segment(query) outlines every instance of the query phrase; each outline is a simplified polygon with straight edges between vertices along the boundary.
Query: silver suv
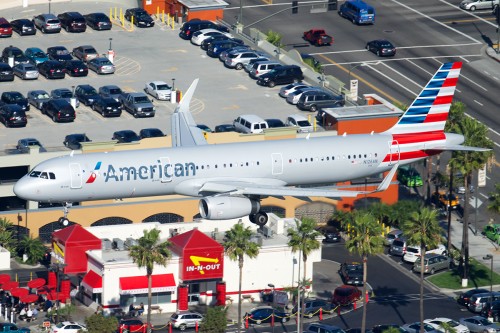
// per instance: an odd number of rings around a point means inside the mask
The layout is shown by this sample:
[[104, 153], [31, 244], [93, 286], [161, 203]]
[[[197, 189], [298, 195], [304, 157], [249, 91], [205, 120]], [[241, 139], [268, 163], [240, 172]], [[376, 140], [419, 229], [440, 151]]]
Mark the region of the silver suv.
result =
[[253, 59], [262, 58], [260, 57], [266, 56], [262, 52], [251, 50], [245, 50], [247, 51], [236, 52], [232, 52], [228, 54], [224, 62], [225, 66], [231, 68], [238, 70], [240, 70]]
[[203, 315], [197, 312], [191, 311], [180, 311], [175, 313], [171, 315], [170, 322], [173, 327], [183, 331], [187, 328], [196, 327], [196, 324], [200, 324], [203, 319]]
[[42, 14], [35, 16], [33, 19], [33, 24], [44, 33], [59, 33], [61, 30], [61, 25], [60, 21], [55, 15], [51, 14]]

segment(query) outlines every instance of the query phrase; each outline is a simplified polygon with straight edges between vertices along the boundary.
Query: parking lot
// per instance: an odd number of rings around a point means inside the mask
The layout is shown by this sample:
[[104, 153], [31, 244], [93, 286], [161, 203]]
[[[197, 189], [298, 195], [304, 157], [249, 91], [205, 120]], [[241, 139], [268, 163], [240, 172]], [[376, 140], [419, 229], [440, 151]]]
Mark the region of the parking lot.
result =
[[[95, 31], [89, 28], [83, 33], [68, 33], [63, 30], [57, 34], [42, 34], [39, 30], [35, 36], [19, 36], [15, 32], [11, 38], [4, 39], [2, 45], [12, 45], [24, 50], [29, 47], [38, 47], [45, 51], [48, 47], [62, 45], [70, 51], [77, 46], [90, 44], [101, 54], [107, 54], [110, 44], [115, 53], [116, 73], [109, 75], [98, 75], [90, 70], [87, 77], [66, 77], [60, 80], [48, 80], [40, 76], [37, 80], [23, 81], [16, 77], [13, 82], [0, 82], [1, 91], [18, 91], [24, 94], [31, 90], [42, 89], [48, 92], [57, 88], [70, 88], [82, 84], [90, 84], [97, 89], [104, 85], [115, 84], [127, 92], [142, 91], [147, 81], [161, 80], [171, 84], [175, 81], [175, 87], [184, 93], [195, 78], [200, 79], [191, 107], [196, 122], [205, 124], [212, 128], [221, 123], [230, 123], [240, 114], [257, 114], [264, 118], [279, 118], [283, 120], [290, 114], [299, 113], [310, 115], [288, 104], [278, 96], [279, 86], [274, 88], [259, 87], [248, 75], [245, 71], [225, 68], [219, 60], [208, 57], [202, 49], [178, 37], [178, 33], [180, 26], [176, 25], [174, 30], [157, 19], [155, 27], [131, 30], [128, 21], [125, 28], [115, 23], [111, 31]], [[156, 127], [170, 133], [170, 117], [176, 106], [170, 102], [153, 100], [157, 111], [155, 117], [137, 119], [125, 112], [118, 118], [105, 118], [82, 104], [78, 109], [76, 119], [73, 123], [53, 123], [50, 118], [41, 114], [39, 110], [33, 107], [27, 112], [28, 124], [26, 128], [4, 128], [0, 134], [0, 146], [2, 150], [14, 148], [18, 139], [26, 137], [37, 137], [45, 147], [61, 147], [65, 135], [73, 133], [85, 133], [92, 141], [109, 141], [115, 130], [130, 129], [137, 131], [143, 128]], [[7, 10], [2, 14], [10, 19], [31, 17], [47, 10], [46, 6], [30, 6], [28, 10], [19, 13], [19, 8]], [[51, 11], [56, 14], [66, 11], [78, 11], [83, 14], [89, 13], [84, 2], [53, 3]], [[116, 3], [100, 2], [92, 5], [92, 12], [101, 11], [109, 14], [109, 9], [115, 7]]]

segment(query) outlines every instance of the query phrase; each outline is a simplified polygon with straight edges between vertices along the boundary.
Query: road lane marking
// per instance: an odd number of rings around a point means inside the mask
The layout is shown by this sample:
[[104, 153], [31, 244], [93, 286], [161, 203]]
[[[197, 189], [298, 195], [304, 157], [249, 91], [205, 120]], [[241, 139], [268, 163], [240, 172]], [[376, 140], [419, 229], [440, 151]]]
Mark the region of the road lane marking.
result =
[[454, 4], [448, 2], [444, 0], [438, 0], [441, 2], [456, 9], [460, 10], [460, 11], [468, 14], [469, 15], [474, 17], [478, 20], [480, 20], [488, 24], [494, 26], [492, 27], [497, 27], [497, 25], [493, 23], [492, 23], [485, 19], [480, 17], [480, 16], [473, 14], [472, 12], [460, 9], [459, 7]]
[[382, 63], [380, 64], [391, 70], [399, 75], [403, 78], [412, 83], [421, 89], [423, 89], [423, 86], [413, 80], [412, 81], [408, 75], [405, 75], [400, 72], [389, 66], [384, 63]]
[[[339, 63], [327, 64], [323, 64], [323, 66], [328, 66], [347, 65], [359, 63], [372, 62], [372, 63], [379, 62], [394, 62], [398, 61], [417, 60], [431, 59], [434, 60], [438, 58], [448, 58], [471, 57], [482, 57], [482, 55], [480, 54], [472, 54], [468, 55], [454, 55], [436, 56], [414, 57], [399, 58], [391, 59], [375, 60], [363, 61], [349, 62]], [[336, 53], [334, 52], [328, 52], [324, 53], [310, 54], [312, 55], [325, 56], [323, 55], [329, 54]]]
[[367, 65], [364, 67], [368, 67], [377, 73], [381, 76], [392, 82], [403, 89], [415, 96], [418, 96], [418, 94], [409, 89], [405, 86], [401, 84], [395, 80], [384, 74], [380, 71], [369, 65]]
[[478, 101], [474, 99], [474, 102], [480, 105], [481, 106], [483, 106], [483, 104]]

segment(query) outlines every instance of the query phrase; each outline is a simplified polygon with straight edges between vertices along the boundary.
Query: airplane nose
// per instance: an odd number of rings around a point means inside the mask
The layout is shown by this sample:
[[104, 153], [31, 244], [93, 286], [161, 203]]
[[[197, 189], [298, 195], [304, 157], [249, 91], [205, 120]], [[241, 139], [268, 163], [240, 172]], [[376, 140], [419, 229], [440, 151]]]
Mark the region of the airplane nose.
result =
[[15, 195], [20, 198], [27, 200], [33, 200], [34, 193], [32, 184], [30, 184], [29, 180], [25, 176], [16, 182], [13, 189]]

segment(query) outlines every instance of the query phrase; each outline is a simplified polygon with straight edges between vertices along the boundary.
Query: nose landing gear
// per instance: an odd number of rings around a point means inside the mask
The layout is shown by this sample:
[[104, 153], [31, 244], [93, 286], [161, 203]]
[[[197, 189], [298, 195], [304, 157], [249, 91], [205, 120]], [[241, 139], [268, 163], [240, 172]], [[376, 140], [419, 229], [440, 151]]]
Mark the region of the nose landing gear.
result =
[[72, 203], [66, 202], [63, 207], [64, 215], [58, 219], [58, 221], [61, 225], [65, 227], [69, 225], [69, 220], [67, 217], [67, 216], [69, 212], [69, 208], [72, 207]]

